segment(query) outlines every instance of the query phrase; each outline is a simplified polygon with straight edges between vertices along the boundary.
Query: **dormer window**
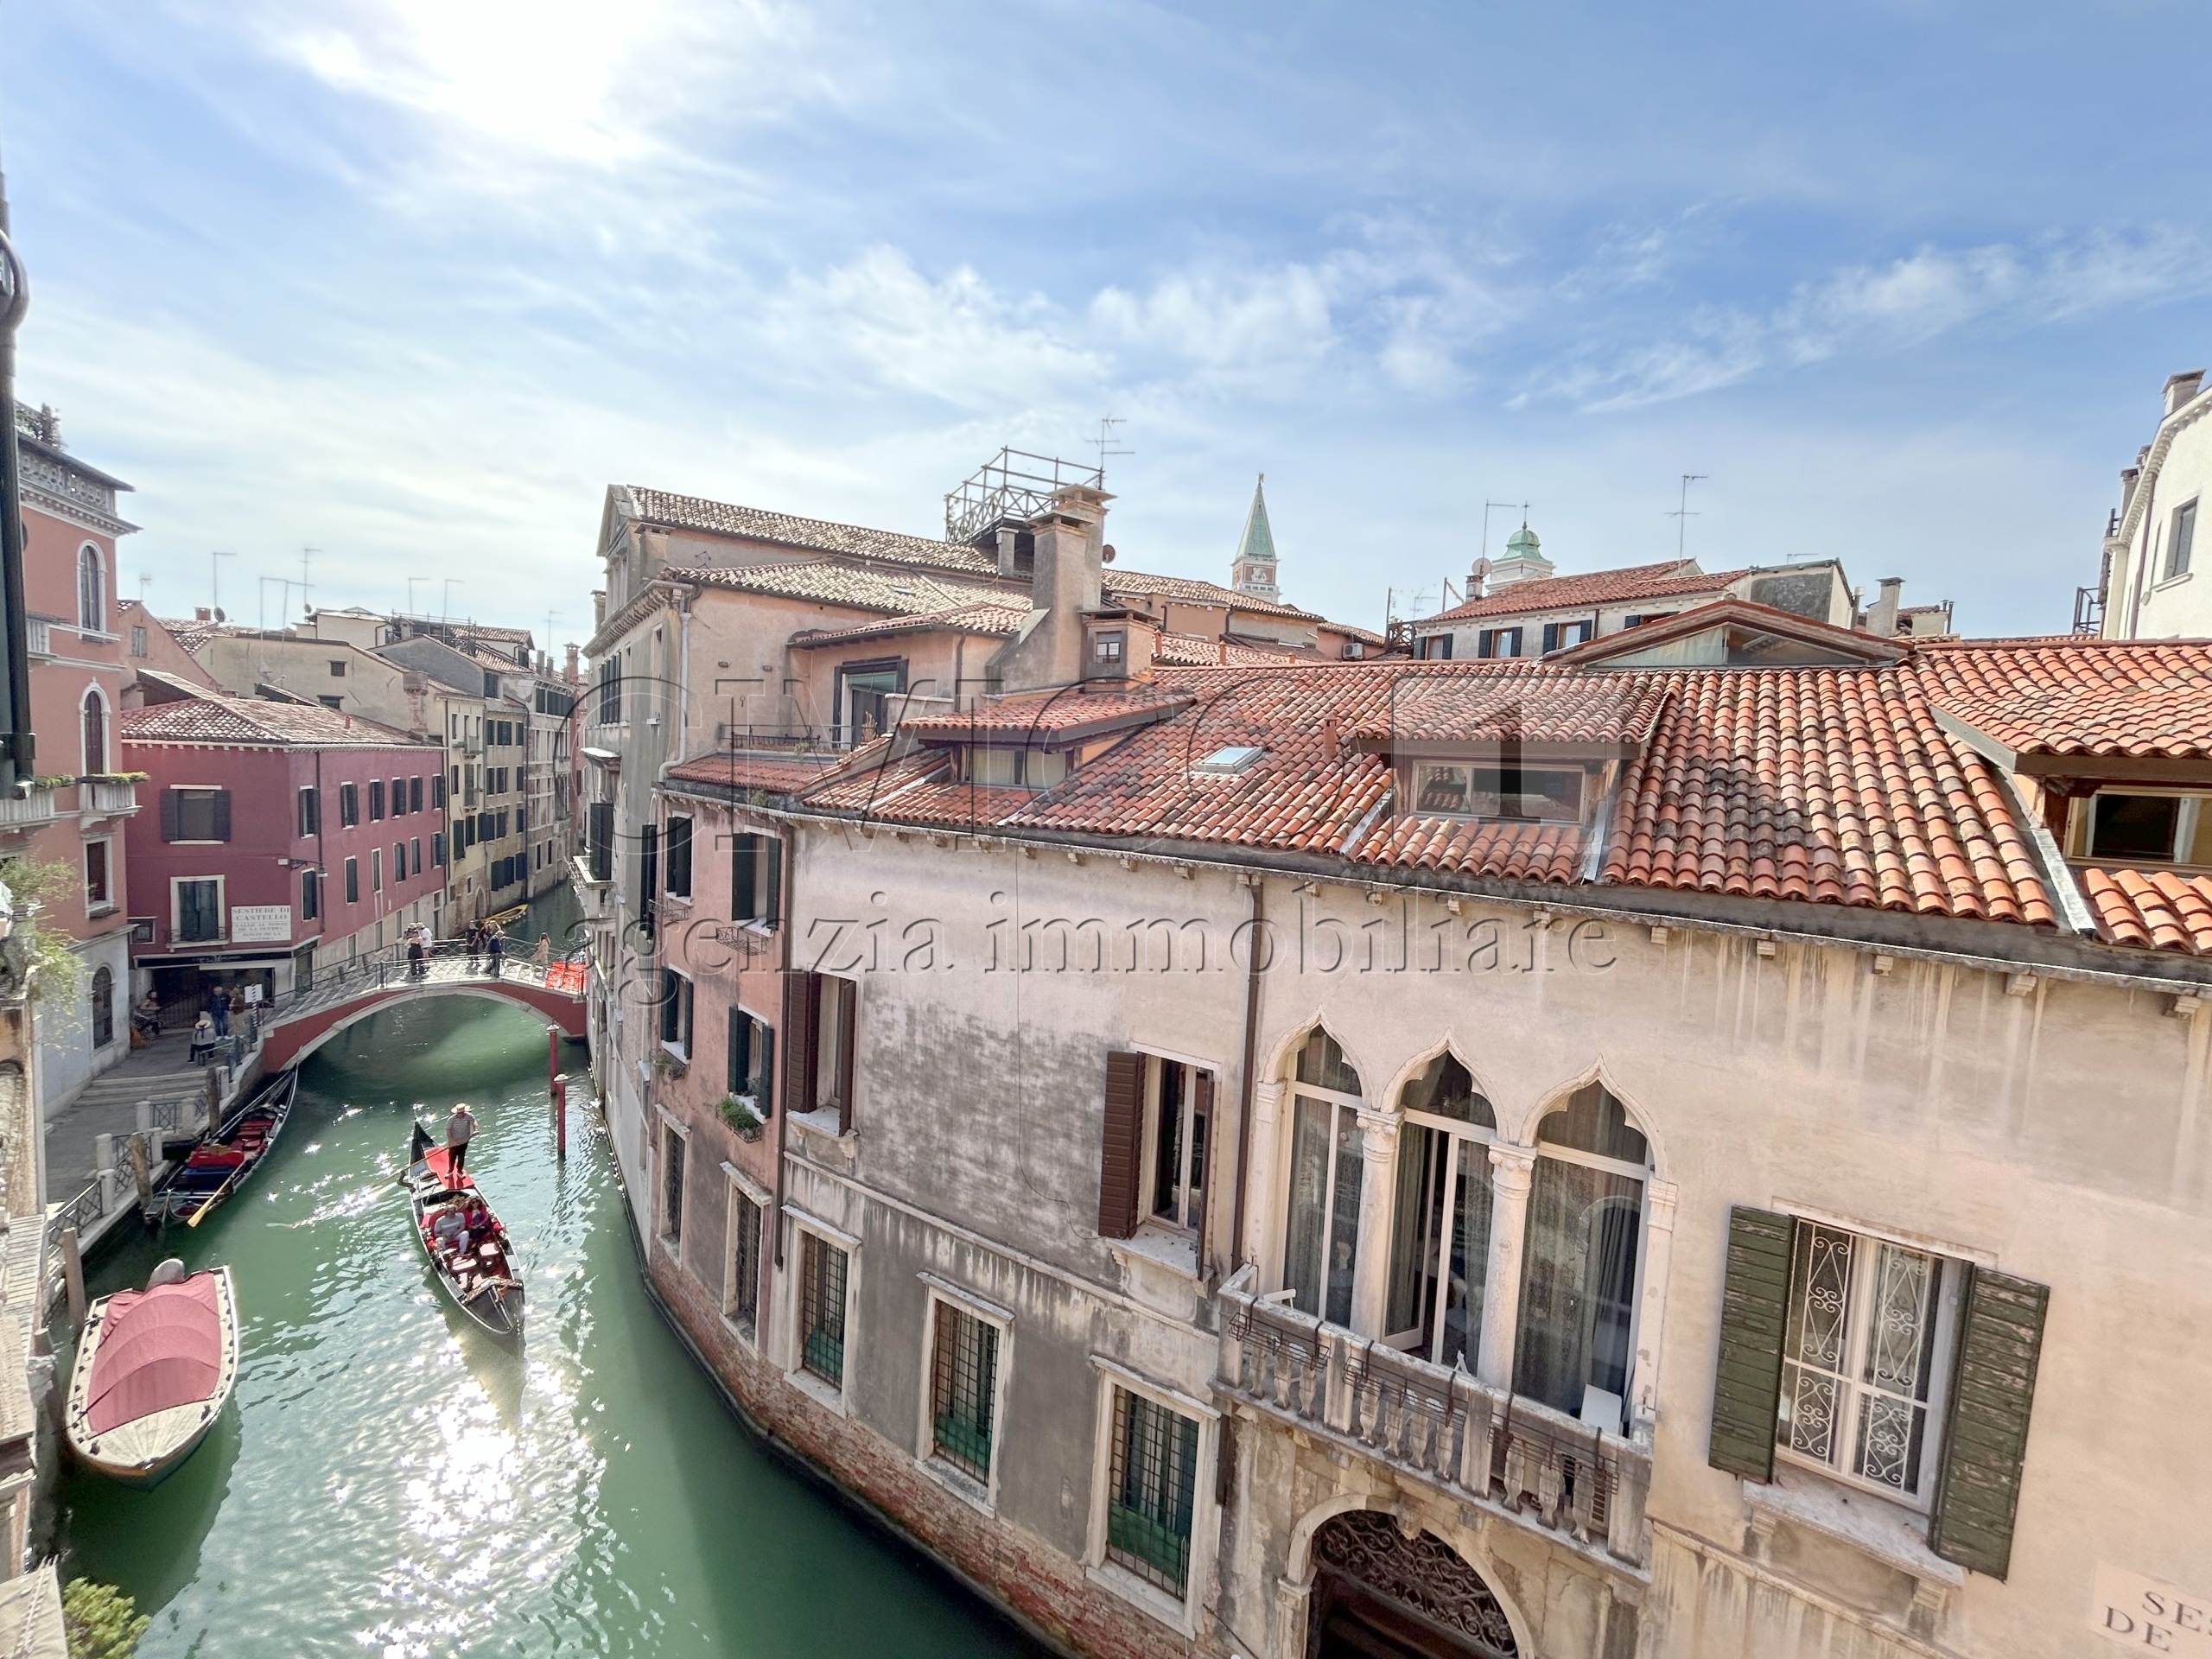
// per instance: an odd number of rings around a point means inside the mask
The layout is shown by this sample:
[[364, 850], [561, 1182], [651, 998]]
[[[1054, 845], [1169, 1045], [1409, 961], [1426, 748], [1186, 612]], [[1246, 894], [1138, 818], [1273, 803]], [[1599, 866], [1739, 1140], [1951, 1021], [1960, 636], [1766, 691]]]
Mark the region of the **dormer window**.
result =
[[1524, 767], [1509, 765], [1422, 763], [1414, 766], [1414, 804], [1417, 812], [1496, 819], [1576, 823], [1581, 820], [1585, 773], [1580, 769]]
[[2197, 795], [2103, 789], [2076, 804], [2073, 853], [2089, 861], [2125, 864], [2155, 863], [2212, 864], [2212, 814], [2204, 813], [2204, 798]]
[[1104, 669], [1118, 668], [1125, 659], [1126, 634], [1118, 631], [1097, 632], [1093, 638], [1093, 659], [1095, 664]]
[[1065, 753], [1022, 747], [976, 746], [967, 749], [968, 780], [988, 786], [1040, 789], [1051, 787], [1065, 780], [1068, 768]]

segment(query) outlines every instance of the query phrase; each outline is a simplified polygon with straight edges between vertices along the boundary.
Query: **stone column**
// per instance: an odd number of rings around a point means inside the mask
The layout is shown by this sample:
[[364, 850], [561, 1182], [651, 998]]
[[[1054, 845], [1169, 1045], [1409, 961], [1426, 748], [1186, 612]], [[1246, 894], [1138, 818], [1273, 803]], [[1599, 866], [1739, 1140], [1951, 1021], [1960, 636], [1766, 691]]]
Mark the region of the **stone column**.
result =
[[1397, 1144], [1402, 1120], [1397, 1114], [1361, 1111], [1357, 1118], [1363, 1132], [1363, 1179], [1358, 1245], [1355, 1267], [1351, 1321], [1353, 1329], [1365, 1337], [1384, 1336]]
[[1656, 1419], [1658, 1398], [1659, 1361], [1678, 1189], [1675, 1184], [1655, 1179], [1647, 1182], [1647, 1214], [1642, 1265], [1643, 1274], [1632, 1390], [1632, 1427], [1638, 1428]]
[[1273, 1282], [1268, 1246], [1275, 1220], [1277, 1184], [1274, 1179], [1286, 1088], [1280, 1079], [1256, 1082], [1253, 1090], [1253, 1115], [1247, 1152], [1245, 1239], [1240, 1242], [1248, 1259], [1259, 1267], [1254, 1285], [1255, 1294], [1262, 1284]]
[[1488, 1153], [1492, 1166], [1493, 1193], [1486, 1292], [1478, 1368], [1478, 1379], [1491, 1388], [1510, 1392], [1527, 1216], [1535, 1154], [1532, 1149], [1494, 1145]]

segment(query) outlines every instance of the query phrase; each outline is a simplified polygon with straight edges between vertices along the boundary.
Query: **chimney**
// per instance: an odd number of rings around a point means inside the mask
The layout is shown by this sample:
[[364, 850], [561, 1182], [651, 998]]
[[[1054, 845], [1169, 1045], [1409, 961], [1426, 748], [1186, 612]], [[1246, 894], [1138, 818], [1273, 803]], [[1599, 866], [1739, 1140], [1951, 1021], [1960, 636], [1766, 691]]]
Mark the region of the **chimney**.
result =
[[1014, 579], [1017, 577], [1017, 549], [1019, 531], [1012, 524], [1001, 524], [995, 532], [998, 573], [1002, 578]]
[[1866, 632], [1878, 638], [1888, 639], [1897, 635], [1899, 605], [1903, 578], [1881, 578], [1878, 582], [1878, 595], [1867, 614]]
[[2164, 391], [2164, 415], [2171, 416], [2196, 396], [2205, 377], [2206, 371], [2201, 369], [2172, 374], [2165, 382]]
[[1467, 583], [1465, 597], [1468, 601], [1486, 597], [1485, 588], [1491, 567], [1488, 557], [1478, 557], [1471, 568]]
[[572, 685], [579, 683], [580, 671], [579, 663], [580, 649], [578, 644], [571, 643], [566, 645], [565, 682]]
[[195, 607], [194, 617], [195, 620], [200, 622], [207, 622], [213, 620], [213, 615], [211, 610], [207, 607]]
[[1099, 610], [1102, 593], [1103, 529], [1109, 494], [1090, 486], [1071, 485], [1056, 491], [1050, 506], [1029, 523], [1034, 548], [1031, 613], [1015, 636], [988, 660], [985, 677], [1007, 693], [1076, 684], [1085, 677], [1087, 635], [1085, 613]]

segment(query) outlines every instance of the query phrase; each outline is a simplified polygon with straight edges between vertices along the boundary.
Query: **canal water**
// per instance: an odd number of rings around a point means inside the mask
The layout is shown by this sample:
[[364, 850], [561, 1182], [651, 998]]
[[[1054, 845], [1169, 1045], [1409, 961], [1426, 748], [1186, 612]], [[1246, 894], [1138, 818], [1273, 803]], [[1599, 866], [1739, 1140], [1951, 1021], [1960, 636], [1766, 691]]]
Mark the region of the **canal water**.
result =
[[[60, 1497], [66, 1573], [118, 1582], [152, 1618], [143, 1659], [295, 1659], [309, 1654], [439, 1659], [446, 1656], [1028, 1656], [1038, 1650], [938, 1569], [864, 1522], [759, 1446], [738, 1424], [643, 1294], [604, 1138], [588, 1113], [572, 1114], [569, 1158], [555, 1160], [546, 1103], [544, 1027], [527, 1013], [473, 998], [419, 1001], [355, 1027], [309, 1058], [285, 1139], [251, 1185], [198, 1230], [132, 1243], [95, 1266], [93, 1294], [138, 1283], [163, 1253], [233, 1268], [244, 1320], [242, 1368], [233, 1405], [193, 1459], [151, 1493], [67, 1474]], [[486, 1340], [435, 1294], [397, 1187], [413, 1101], [441, 1119], [456, 1096], [469, 1099], [484, 1124], [470, 1161], [520, 1246], [531, 1309], [519, 1356]]]

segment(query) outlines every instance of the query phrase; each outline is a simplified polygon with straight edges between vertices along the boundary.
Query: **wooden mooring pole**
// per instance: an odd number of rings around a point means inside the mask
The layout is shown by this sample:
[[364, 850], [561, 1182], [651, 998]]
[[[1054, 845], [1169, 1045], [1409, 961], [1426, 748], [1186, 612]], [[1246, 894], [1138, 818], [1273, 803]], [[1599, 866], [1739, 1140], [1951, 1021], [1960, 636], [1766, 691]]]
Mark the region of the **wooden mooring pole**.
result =
[[556, 1074], [550, 1082], [557, 1159], [565, 1160], [566, 1141], [567, 1077], [562, 1074]]
[[62, 1258], [67, 1310], [73, 1328], [81, 1326], [86, 1316], [87, 1304], [78, 1231], [73, 1226], [61, 1230], [58, 1242]]

